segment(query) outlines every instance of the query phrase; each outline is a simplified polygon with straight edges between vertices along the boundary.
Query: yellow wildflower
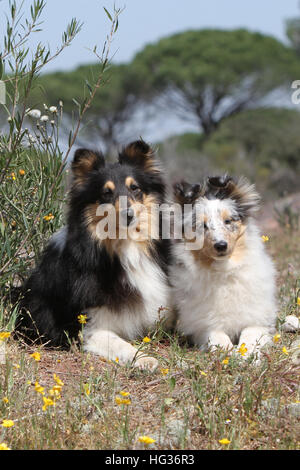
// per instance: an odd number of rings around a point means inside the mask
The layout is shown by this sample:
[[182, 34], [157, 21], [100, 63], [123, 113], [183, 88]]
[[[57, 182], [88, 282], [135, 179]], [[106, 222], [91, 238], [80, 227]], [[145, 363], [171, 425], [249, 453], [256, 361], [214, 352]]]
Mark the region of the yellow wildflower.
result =
[[130, 393], [129, 392], [121, 391], [120, 390], [120, 395], [124, 397], [126, 397], [130, 395]]
[[239, 349], [238, 350], [239, 353], [243, 356], [245, 356], [245, 353], [249, 350], [245, 347], [245, 343], [242, 343]]
[[4, 427], [8, 427], [6, 428], [14, 426], [14, 421], [10, 420], [7, 420], [5, 419], [3, 420], [1, 425]]
[[274, 343], [276, 343], [280, 340], [281, 336], [278, 332], [277, 334], [274, 335], [272, 339]]
[[115, 359], [116, 364], [117, 363], [119, 363], [119, 358], [117, 356]]
[[129, 405], [131, 404], [131, 400], [129, 399], [122, 398], [124, 399], [120, 398], [122, 397], [117, 396], [115, 399], [115, 402], [119, 405]]
[[43, 218], [45, 221], [49, 221], [54, 219], [54, 215], [51, 213], [49, 213], [49, 214], [43, 217]]
[[9, 404], [9, 399], [6, 397], [5, 396], [2, 400], [3, 402], [7, 404], [8, 402]]
[[160, 371], [162, 375], [167, 375], [169, 373], [169, 369], [167, 368], [161, 368]]
[[54, 379], [57, 384], [58, 385], [62, 387], [64, 384], [60, 378], [54, 373], [53, 378], [54, 376]]
[[229, 445], [231, 441], [226, 438], [222, 438], [224, 439], [219, 440], [219, 443], [223, 445]]
[[297, 297], [297, 305], [300, 306], [300, 297]]
[[40, 385], [36, 380], [35, 385], [35, 391], [38, 393], [44, 394], [44, 387], [40, 386]]
[[207, 373], [203, 372], [205, 371], [200, 371], [200, 375], [205, 376], [207, 376]]
[[19, 369], [20, 367], [20, 365], [18, 364], [13, 364], [13, 366], [15, 369]]
[[14, 180], [16, 180], [16, 177], [14, 172], [11, 173], [11, 178]]
[[0, 443], [0, 450], [12, 450], [4, 443]]
[[55, 404], [55, 402], [50, 398], [44, 397], [43, 395], [43, 400], [44, 404], [42, 408], [43, 411], [46, 411], [47, 407], [50, 406], [54, 406]]
[[90, 388], [89, 384], [83, 384], [84, 391], [87, 396], [89, 396], [91, 392], [90, 393]]
[[35, 351], [37, 352], [35, 352], [29, 356], [32, 357], [36, 362], [37, 360], [37, 362], [41, 360], [41, 356], [39, 352]]
[[226, 357], [222, 362], [222, 364], [227, 365], [229, 362], [229, 357]]
[[262, 237], [262, 241], [264, 242], [268, 242], [269, 241], [269, 237], [264, 235]]
[[87, 315], [81, 314], [82, 315], [78, 315], [78, 317], [77, 317], [80, 324], [86, 324], [87, 322]]
[[282, 352], [283, 354], [288, 355], [289, 355], [289, 352], [288, 352], [286, 347], [284, 346], [283, 345]]
[[62, 389], [62, 387], [58, 385], [54, 385], [49, 391], [49, 395], [56, 398], [56, 399], [60, 399], [61, 398], [61, 394], [60, 393]]
[[19, 175], [22, 176], [26, 175], [25, 174], [25, 170], [21, 169], [19, 171]]
[[151, 341], [151, 339], [147, 336], [143, 338], [143, 342], [146, 343], [152, 342]]
[[156, 440], [148, 436], [144, 436], [146, 435], [142, 436], [139, 436], [138, 441], [146, 445], [149, 445], [156, 442]]
[[11, 333], [9, 332], [0, 332], [0, 341], [2, 341], [6, 339], [11, 336]]

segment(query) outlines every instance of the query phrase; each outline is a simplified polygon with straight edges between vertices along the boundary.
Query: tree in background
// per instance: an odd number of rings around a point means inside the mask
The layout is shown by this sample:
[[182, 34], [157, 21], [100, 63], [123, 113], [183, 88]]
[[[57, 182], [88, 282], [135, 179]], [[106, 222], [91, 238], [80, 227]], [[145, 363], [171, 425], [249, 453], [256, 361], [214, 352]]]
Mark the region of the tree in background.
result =
[[160, 144], [160, 153], [171, 179], [175, 181], [182, 177], [183, 172], [188, 181], [196, 181], [205, 175], [228, 173], [235, 176], [244, 175], [254, 182], [264, 197], [273, 199], [290, 193], [299, 191], [300, 153], [299, 113], [296, 109], [279, 108], [262, 108], [247, 110], [223, 120], [218, 129], [203, 143], [200, 133], [188, 133], [173, 137]]
[[142, 94], [148, 101], [164, 96], [164, 103], [186, 120], [190, 119], [197, 122], [201, 130], [207, 137], [214, 131], [224, 119], [248, 108], [257, 106], [271, 92], [289, 83], [299, 72], [295, 51], [273, 38], [259, 33], [254, 33], [241, 29], [232, 31], [208, 30], [189, 31], [173, 35], [162, 39], [155, 44], [146, 46], [141, 52], [137, 54], [133, 62], [143, 85]]
[[[110, 65], [103, 75], [102, 85], [99, 89], [89, 110], [88, 118], [85, 122], [85, 133], [88, 138], [100, 138], [104, 144], [108, 154], [120, 141], [120, 136], [126, 134], [126, 127], [135, 112], [138, 100], [137, 90], [140, 87], [132, 66], [125, 64], [120, 65]], [[76, 110], [80, 110], [86, 101], [94, 84], [96, 78], [99, 74], [99, 65], [95, 64], [81, 66], [74, 70], [69, 72], [59, 72], [48, 74], [41, 76], [39, 81], [40, 87], [38, 92], [32, 97], [32, 104], [43, 101], [48, 104], [54, 104], [63, 101], [64, 113], [71, 117], [76, 113]]]
[[298, 18], [292, 18], [287, 20], [286, 23], [286, 34], [293, 48], [294, 48], [298, 55], [300, 55], [300, 17], [296, 17]]

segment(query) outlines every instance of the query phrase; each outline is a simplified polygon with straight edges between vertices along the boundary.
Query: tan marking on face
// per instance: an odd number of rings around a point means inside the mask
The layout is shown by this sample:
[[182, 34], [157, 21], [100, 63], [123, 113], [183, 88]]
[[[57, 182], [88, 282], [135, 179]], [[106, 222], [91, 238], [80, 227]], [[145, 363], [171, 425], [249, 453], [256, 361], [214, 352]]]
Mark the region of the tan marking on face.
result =
[[225, 209], [224, 208], [221, 212], [221, 216], [223, 221], [228, 220], [226, 219], [231, 219], [231, 216], [229, 211]]
[[132, 233], [132, 239], [138, 242], [140, 248], [148, 255], [150, 247], [154, 240], [159, 238], [158, 217], [154, 205], [157, 204], [157, 200], [151, 195], [147, 195], [143, 194], [143, 198], [142, 202], [140, 202], [129, 200], [131, 204], [130, 206], [134, 211], [136, 219], [135, 229]]
[[210, 267], [214, 260], [214, 259], [207, 256], [205, 252], [201, 249], [199, 250], [191, 250], [191, 253], [197, 263], [201, 264], [204, 267]]
[[93, 239], [105, 247], [108, 253], [112, 256], [115, 251], [115, 247], [119, 241], [118, 238], [119, 229], [118, 228], [118, 224], [119, 214], [118, 216], [119, 208], [119, 200], [117, 200], [115, 204], [116, 216], [116, 225], [115, 229], [116, 229], [115, 233], [116, 239], [112, 238], [108, 238], [100, 239], [97, 233], [97, 225], [100, 221], [108, 216], [108, 212], [104, 212], [104, 214], [98, 217], [96, 214], [99, 204], [95, 203], [88, 205], [85, 210], [85, 220], [86, 226], [92, 238]]
[[128, 177], [127, 176], [125, 180], [125, 184], [129, 189], [133, 184], [137, 186], [138, 186], [137, 182], [136, 181], [133, 177], [129, 176]]
[[109, 180], [110, 181], [107, 181], [104, 185], [104, 189], [111, 189], [109, 190], [113, 191], [115, 190], [115, 186], [114, 182]]
[[97, 209], [100, 205], [98, 203], [94, 203], [88, 205], [85, 210], [85, 220], [86, 226], [91, 235], [93, 239], [98, 239], [96, 232], [96, 228], [99, 221], [100, 221], [107, 216], [107, 213], [105, 213], [101, 216], [96, 216]]
[[246, 226], [241, 222], [240, 221], [239, 226], [238, 234], [235, 240], [234, 247], [231, 254], [230, 259], [235, 262], [239, 262], [245, 255], [246, 243], [245, 236]]

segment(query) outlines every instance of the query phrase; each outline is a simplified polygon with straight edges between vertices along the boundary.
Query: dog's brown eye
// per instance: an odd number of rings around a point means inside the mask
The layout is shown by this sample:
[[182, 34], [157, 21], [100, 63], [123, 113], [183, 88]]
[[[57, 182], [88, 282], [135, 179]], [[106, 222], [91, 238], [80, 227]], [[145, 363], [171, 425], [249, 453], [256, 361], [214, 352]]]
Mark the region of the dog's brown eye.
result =
[[132, 184], [131, 183], [130, 188], [132, 191], [137, 191], [141, 189], [135, 184]]
[[112, 189], [111, 189], [107, 187], [103, 189], [103, 194], [106, 196], [111, 195], [113, 193]]
[[205, 230], [209, 228], [208, 227], [206, 223], [204, 221], [203, 226]]
[[227, 219], [223, 222], [227, 225], [231, 224], [232, 220], [231, 219]]

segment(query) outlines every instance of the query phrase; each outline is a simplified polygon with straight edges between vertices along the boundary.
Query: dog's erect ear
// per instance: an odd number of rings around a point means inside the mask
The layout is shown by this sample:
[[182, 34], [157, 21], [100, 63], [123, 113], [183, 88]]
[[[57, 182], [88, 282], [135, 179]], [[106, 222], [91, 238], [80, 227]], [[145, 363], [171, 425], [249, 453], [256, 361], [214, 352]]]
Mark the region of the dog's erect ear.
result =
[[245, 177], [241, 177], [236, 183], [233, 182], [230, 189], [230, 198], [236, 202], [239, 214], [242, 219], [252, 216], [259, 210], [260, 206], [260, 201], [261, 199], [255, 188], [255, 185], [249, 183], [249, 182]]
[[190, 204], [194, 202], [200, 194], [201, 192], [201, 187], [200, 183], [191, 184], [185, 181], [180, 181], [182, 182], [178, 182], [173, 185], [173, 190], [176, 201], [182, 205], [185, 204]]
[[105, 166], [104, 156], [101, 153], [87, 149], [82, 148], [76, 150], [72, 164], [72, 169], [75, 179], [83, 180], [91, 171], [96, 170], [100, 168]]
[[220, 199], [224, 199], [231, 196], [230, 195], [235, 186], [234, 182], [232, 178], [225, 174], [226, 175], [218, 176], [208, 177], [206, 183], [205, 197], [211, 198], [214, 197]]
[[260, 197], [256, 190], [254, 185], [250, 184], [246, 178], [242, 177], [237, 181], [226, 175], [225, 176], [209, 177], [207, 181], [206, 196], [215, 197], [221, 199], [231, 198], [236, 203], [237, 209], [242, 220], [254, 214], [259, 208]]
[[229, 186], [230, 182], [232, 182], [232, 178], [227, 175], [223, 175], [221, 176], [210, 177], [209, 176], [208, 181], [209, 186], [220, 189], [221, 188], [225, 188]]
[[156, 161], [154, 152], [152, 148], [148, 144], [142, 140], [138, 140], [133, 142], [126, 146], [123, 150], [119, 155], [119, 164], [127, 164], [137, 166], [141, 168], [145, 171], [151, 173], [159, 173], [160, 171]]

